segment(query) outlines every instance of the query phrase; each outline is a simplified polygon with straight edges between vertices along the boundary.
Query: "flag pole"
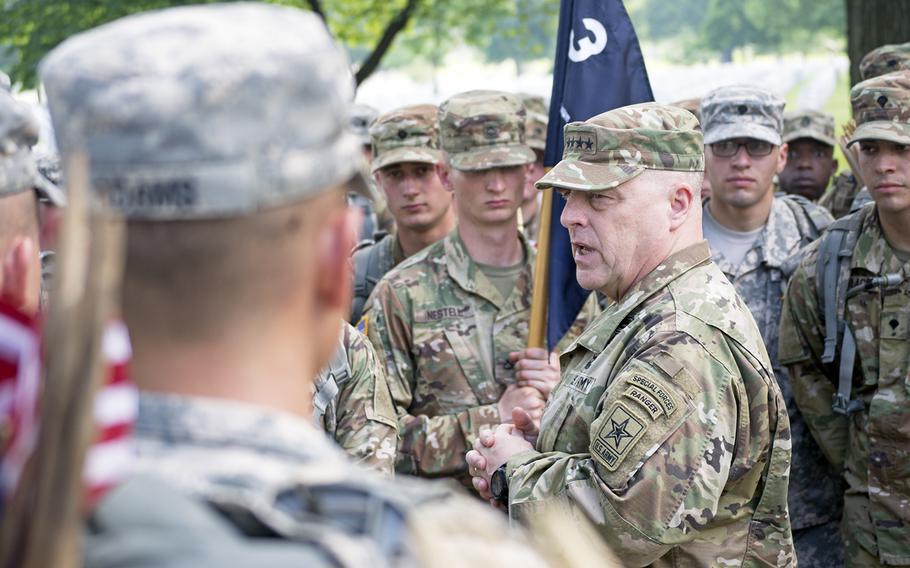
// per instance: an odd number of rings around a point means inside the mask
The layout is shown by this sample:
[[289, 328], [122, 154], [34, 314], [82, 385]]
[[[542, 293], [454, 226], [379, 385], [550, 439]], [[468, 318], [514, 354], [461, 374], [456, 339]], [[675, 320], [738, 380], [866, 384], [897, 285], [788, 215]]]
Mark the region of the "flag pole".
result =
[[550, 243], [553, 189], [549, 188], [543, 191], [541, 207], [539, 214], [540, 221], [537, 238], [537, 254], [533, 281], [528, 348], [534, 348], [546, 347], [546, 330], [548, 303], [548, 264]]

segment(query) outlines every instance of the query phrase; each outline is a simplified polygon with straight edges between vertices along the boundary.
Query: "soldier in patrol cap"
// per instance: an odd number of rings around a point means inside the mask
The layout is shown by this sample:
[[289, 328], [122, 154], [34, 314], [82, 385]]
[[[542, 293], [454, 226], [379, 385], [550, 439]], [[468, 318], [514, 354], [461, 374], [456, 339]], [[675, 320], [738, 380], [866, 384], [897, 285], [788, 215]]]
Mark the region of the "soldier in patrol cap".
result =
[[584, 288], [602, 291], [614, 301], [562, 355], [563, 377], [546, 406], [539, 432], [519, 410], [512, 414], [514, 423], [483, 434], [468, 457], [478, 489], [507, 505], [512, 518], [531, 519], [545, 503], [564, 503], [593, 521], [608, 544], [628, 566], [794, 566], [786, 498], [790, 453], [788, 416], [756, 323], [734, 288], [714, 263], [702, 236], [700, 192], [704, 155], [696, 118], [686, 110], [653, 102], [620, 108], [565, 127], [564, 159], [537, 183], [538, 188], [554, 187], [567, 200], [560, 222], [570, 231], [578, 281]]
[[898, 71], [861, 82], [852, 89], [851, 102], [857, 125], [849, 144], [859, 144], [859, 170], [874, 202], [839, 220], [805, 254], [788, 287], [781, 324], [780, 359], [789, 369], [794, 395], [809, 428], [833, 466], [843, 471], [846, 482], [842, 531], [847, 566], [910, 566], [910, 470], [907, 466], [910, 453], [910, 237], [910, 71]]
[[[517, 213], [534, 153], [525, 143], [525, 109], [515, 95], [494, 91], [471, 91], [450, 97], [439, 108], [440, 139], [447, 161], [435, 167], [445, 187], [454, 192], [458, 225], [447, 237], [401, 263], [380, 281], [367, 303], [362, 325], [377, 351], [385, 354], [387, 375], [400, 418], [400, 435], [397, 472], [432, 477], [455, 477], [470, 487], [464, 455], [483, 428], [509, 421], [513, 407], [522, 407], [538, 417], [550, 389], [558, 378], [558, 362], [543, 349], [525, 350], [528, 333], [534, 250], [517, 226]], [[575, 336], [596, 308], [593, 297], [569, 336]]]
[[[388, 214], [384, 200], [375, 187], [369, 184], [367, 192], [350, 192], [348, 196], [350, 204], [359, 208], [363, 214], [363, 218], [359, 235], [362, 241], [370, 241], [376, 233], [386, 226]], [[349, 110], [349, 128], [360, 140], [365, 163], [368, 164], [372, 158], [371, 142], [369, 132], [370, 126], [379, 114], [375, 108], [364, 104], [352, 104]]]
[[[133, 372], [142, 392], [134, 439], [136, 476], [107, 495], [87, 527], [86, 566], [186, 565], [203, 566], [408, 566], [425, 564], [426, 547], [413, 538], [418, 514], [442, 509], [503, 535], [495, 563], [543, 565], [531, 548], [466, 500], [438, 487], [422, 484], [388, 484], [356, 468], [311, 424], [311, 377], [328, 362], [350, 304], [348, 257], [359, 214], [345, 205], [346, 189], [358, 183], [360, 143], [343, 125], [353, 84], [344, 52], [333, 43], [322, 21], [311, 13], [274, 5], [234, 3], [177, 8], [128, 17], [73, 37], [51, 51], [40, 67], [63, 160], [85, 153], [88, 163], [96, 213], [123, 215], [129, 224], [122, 310], [134, 340]], [[464, 540], [468, 551], [477, 540]]]
[[[62, 191], [39, 173], [32, 148], [38, 141], [39, 125], [36, 117], [26, 104], [16, 101], [9, 92], [0, 89], [0, 256], [5, 268], [0, 277], [0, 285], [9, 303], [29, 313], [36, 313], [41, 305], [42, 291], [42, 272], [40, 256], [41, 237], [48, 233], [48, 225], [42, 222], [41, 210], [47, 205], [61, 207], [66, 202]], [[4, 277], [10, 277], [8, 282], [3, 282]]]
[[734, 86], [716, 89], [703, 98], [701, 112], [705, 144], [706, 176], [711, 179], [712, 194], [703, 206], [705, 237], [711, 247], [713, 260], [734, 286], [751, 311], [758, 325], [790, 414], [793, 460], [789, 491], [789, 508], [797, 556], [801, 566], [832, 566], [840, 564], [842, 547], [836, 529], [840, 516], [840, 475], [832, 469], [812, 438], [794, 403], [786, 372], [778, 363], [777, 350], [782, 295], [792, 268], [786, 261], [818, 236], [832, 220], [828, 212], [799, 195], [774, 195], [773, 179], [786, 165], [789, 147], [782, 137], [784, 100], [756, 87]]
[[440, 147], [437, 120], [437, 106], [424, 104], [400, 108], [383, 115], [376, 120], [370, 130], [373, 156], [371, 163], [373, 179], [380, 190], [384, 193], [389, 210], [395, 220], [396, 231], [379, 236], [377, 240], [361, 243], [353, 253], [354, 275], [354, 298], [351, 317], [351, 322], [358, 322], [362, 316], [364, 304], [378, 281], [389, 271], [408, 257], [445, 237], [455, 227], [455, 214], [451, 193], [442, 185], [434, 166], [445, 159]]
[[[827, 208], [835, 218], [840, 218], [850, 213], [857, 211], [872, 200], [868, 190], [864, 188], [852, 171], [847, 170], [836, 176], [829, 191], [818, 202]], [[859, 65], [860, 75], [864, 81], [885, 74], [900, 70], [910, 70], [910, 41], [909, 43], [884, 45], [872, 50], [863, 57]]]
[[535, 160], [531, 165], [528, 181], [522, 199], [521, 211], [523, 228], [527, 237], [532, 241], [536, 241], [540, 223], [539, 210], [539, 193], [533, 184], [544, 175], [544, 155], [546, 148], [546, 142], [548, 123], [548, 110], [546, 101], [543, 97], [524, 93], [517, 94], [526, 110], [526, 139], [528, 146], [535, 152]]
[[832, 177], [837, 171], [838, 163], [834, 155], [834, 148], [836, 144], [834, 119], [832, 115], [814, 110], [805, 110], [784, 114], [783, 140], [788, 146], [787, 164], [778, 175], [780, 188], [783, 192], [802, 196], [813, 201], [818, 200], [824, 193]]

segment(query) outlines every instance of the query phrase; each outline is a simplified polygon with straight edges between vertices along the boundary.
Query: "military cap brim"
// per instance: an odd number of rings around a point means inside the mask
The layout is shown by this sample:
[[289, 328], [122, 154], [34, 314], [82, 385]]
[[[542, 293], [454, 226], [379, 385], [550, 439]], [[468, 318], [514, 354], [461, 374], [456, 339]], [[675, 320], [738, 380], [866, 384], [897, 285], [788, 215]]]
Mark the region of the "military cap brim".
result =
[[848, 147], [858, 142], [866, 140], [880, 140], [902, 145], [910, 145], [910, 124], [893, 121], [872, 121], [858, 125], [851, 139], [848, 144]]
[[556, 165], [539, 180], [534, 184], [538, 190], [552, 188], [586, 191], [601, 191], [615, 188], [643, 173], [648, 168], [619, 164], [593, 163], [577, 160], [563, 160]]
[[750, 138], [765, 141], [779, 147], [782, 143], [782, 138], [779, 132], [772, 128], [764, 125], [743, 121], [717, 125], [704, 132], [704, 144], [708, 145], [726, 140], [741, 138]]
[[797, 129], [789, 132], [781, 138], [784, 143], [788, 143], [803, 138], [815, 140], [824, 144], [832, 147], [837, 144], [836, 140], [832, 137], [826, 136], [820, 133], [815, 129], [808, 128], [806, 129]]
[[536, 156], [533, 150], [525, 144], [499, 144], [494, 146], [482, 146], [450, 156], [450, 163], [453, 168], [460, 170], [472, 171], [503, 167], [526, 165], [536, 161]]
[[410, 146], [412, 147], [401, 147], [388, 150], [376, 157], [371, 164], [371, 173], [375, 173], [381, 169], [391, 165], [403, 163], [423, 163], [434, 164], [442, 161], [444, 155], [442, 151], [430, 148]]

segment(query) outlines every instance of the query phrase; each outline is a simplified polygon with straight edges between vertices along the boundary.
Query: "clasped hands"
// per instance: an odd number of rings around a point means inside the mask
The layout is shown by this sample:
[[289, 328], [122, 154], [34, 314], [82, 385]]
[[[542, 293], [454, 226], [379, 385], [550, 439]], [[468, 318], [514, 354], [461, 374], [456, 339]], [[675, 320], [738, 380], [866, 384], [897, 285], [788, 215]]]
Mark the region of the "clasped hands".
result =
[[533, 450], [539, 431], [540, 421], [547, 398], [560, 379], [560, 370], [557, 354], [538, 348], [529, 348], [521, 351], [510, 353], [510, 360], [514, 362], [516, 371], [516, 383], [506, 388], [498, 404], [499, 414], [503, 423], [491, 430], [483, 430], [473, 444], [473, 449], [465, 454], [474, 487], [482, 496], [496, 505], [490, 492], [490, 479], [493, 473], [513, 455], [524, 451]]

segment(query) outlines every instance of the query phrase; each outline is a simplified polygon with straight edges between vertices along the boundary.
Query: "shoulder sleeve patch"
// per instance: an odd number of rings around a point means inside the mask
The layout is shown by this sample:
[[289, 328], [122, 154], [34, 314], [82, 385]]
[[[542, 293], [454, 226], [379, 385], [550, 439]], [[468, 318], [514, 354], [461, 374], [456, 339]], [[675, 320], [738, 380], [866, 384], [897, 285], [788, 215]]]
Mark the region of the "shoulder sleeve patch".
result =
[[362, 316], [356, 327], [359, 332], [364, 335], [368, 334], [369, 314]]
[[638, 440], [643, 436], [647, 429], [647, 422], [635, 413], [630, 406], [621, 401], [615, 401], [607, 412], [606, 420], [602, 424], [592, 443], [592, 452], [601, 459], [604, 466], [610, 471], [615, 471]]
[[693, 388], [685, 371], [679, 370], [674, 377], [653, 361], [636, 361], [629, 363], [614, 379], [608, 387], [602, 400], [602, 409], [591, 424], [590, 435], [590, 452], [604, 482], [614, 490], [621, 490], [662, 446], [683, 424], [694, 410], [691, 392]]

